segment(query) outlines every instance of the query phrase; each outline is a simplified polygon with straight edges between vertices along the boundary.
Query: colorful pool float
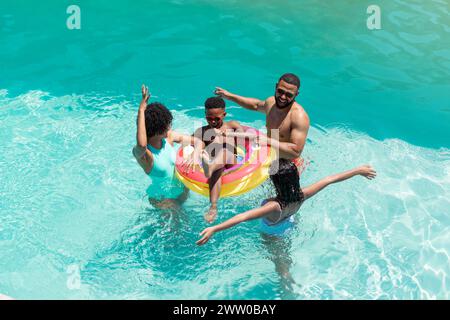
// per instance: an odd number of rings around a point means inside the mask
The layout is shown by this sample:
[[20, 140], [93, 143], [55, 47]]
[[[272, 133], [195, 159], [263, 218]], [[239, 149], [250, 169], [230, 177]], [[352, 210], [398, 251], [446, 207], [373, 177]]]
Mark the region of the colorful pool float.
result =
[[[222, 177], [221, 197], [226, 197], [239, 195], [247, 192], [262, 184], [269, 176], [269, 167], [275, 155], [275, 151], [271, 147], [266, 145], [262, 146], [253, 145], [248, 139], [237, 139], [240, 140], [245, 140], [244, 145], [237, 145], [238, 159], [237, 164], [225, 170]], [[180, 167], [184, 157], [184, 153], [193, 147], [189, 147], [180, 148], [177, 153], [176, 170], [176, 177], [189, 189], [204, 196], [209, 196], [209, 188], [208, 183], [202, 168], [198, 167], [192, 172], [188, 173], [183, 172]], [[254, 128], [244, 127], [244, 130], [258, 135], [262, 135], [262, 133]]]

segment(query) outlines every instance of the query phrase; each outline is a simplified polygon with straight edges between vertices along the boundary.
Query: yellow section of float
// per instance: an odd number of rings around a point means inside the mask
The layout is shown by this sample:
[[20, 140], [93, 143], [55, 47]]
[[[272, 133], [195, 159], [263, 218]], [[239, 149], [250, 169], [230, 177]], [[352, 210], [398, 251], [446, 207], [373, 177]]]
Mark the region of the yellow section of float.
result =
[[[273, 159], [275, 158], [275, 151], [270, 147], [270, 152], [265, 162], [261, 164], [259, 168], [249, 174], [244, 176], [240, 179], [228, 183], [222, 184], [221, 188], [220, 197], [227, 197], [241, 195], [255, 188], [264, 182], [269, 176], [269, 168]], [[181, 176], [176, 170], [175, 173], [176, 177], [188, 188], [192, 191], [207, 197], [209, 196], [209, 187], [207, 183], [203, 183], [191, 180], [189, 178]], [[247, 163], [255, 163], [259, 153], [259, 150], [253, 153], [248, 161], [241, 166], [238, 170], [242, 170], [250, 164]]]

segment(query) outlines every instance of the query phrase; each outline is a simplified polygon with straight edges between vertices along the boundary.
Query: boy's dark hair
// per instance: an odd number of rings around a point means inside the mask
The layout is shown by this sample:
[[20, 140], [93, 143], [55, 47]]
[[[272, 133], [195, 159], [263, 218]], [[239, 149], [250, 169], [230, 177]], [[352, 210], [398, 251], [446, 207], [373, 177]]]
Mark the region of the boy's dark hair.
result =
[[279, 82], [282, 80], [292, 85], [295, 85], [297, 88], [298, 90], [300, 87], [300, 79], [295, 74], [291, 73], [286, 73], [281, 76], [278, 82]]
[[162, 104], [158, 102], [154, 102], [147, 105], [145, 112], [145, 121], [147, 137], [152, 137], [159, 134], [162, 134], [168, 130], [172, 122], [173, 117], [170, 111]]
[[204, 103], [206, 109], [213, 109], [218, 108], [225, 109], [225, 101], [220, 97], [210, 97], [205, 101], [205, 105]]

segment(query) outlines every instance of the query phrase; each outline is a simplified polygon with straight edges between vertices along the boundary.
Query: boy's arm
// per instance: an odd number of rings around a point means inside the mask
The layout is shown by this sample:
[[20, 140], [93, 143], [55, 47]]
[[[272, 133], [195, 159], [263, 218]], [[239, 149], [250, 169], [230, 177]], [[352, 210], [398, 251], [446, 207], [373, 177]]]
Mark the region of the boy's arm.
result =
[[252, 130], [245, 131], [244, 126], [243, 126], [237, 121], [232, 120], [234, 121], [230, 121], [226, 124], [228, 125], [230, 129], [227, 129], [223, 134], [224, 136], [238, 138], [246, 138], [253, 139], [257, 137], [256, 131], [252, 131]]
[[249, 138], [253, 135], [246, 135], [245, 130], [245, 128], [237, 121], [229, 121], [227, 124], [229, 128], [230, 129], [227, 129], [223, 135], [225, 136], [239, 138]]
[[234, 131], [244, 131], [244, 127], [237, 121], [233, 120], [227, 123], [230, 128]]

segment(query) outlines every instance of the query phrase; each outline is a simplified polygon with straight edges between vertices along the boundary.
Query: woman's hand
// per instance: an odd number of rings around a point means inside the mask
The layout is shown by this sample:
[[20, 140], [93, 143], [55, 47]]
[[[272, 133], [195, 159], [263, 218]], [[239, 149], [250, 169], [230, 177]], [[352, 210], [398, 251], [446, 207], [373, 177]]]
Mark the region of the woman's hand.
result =
[[205, 229], [199, 234], [203, 237], [201, 239], [196, 242], [196, 244], [200, 246], [203, 245], [208, 242], [211, 237], [212, 237], [215, 232], [214, 227], [209, 227]]
[[194, 172], [195, 167], [198, 166], [198, 162], [195, 161], [194, 154], [192, 153], [188, 158], [183, 160], [180, 166], [181, 171], [186, 174], [188, 174]]
[[141, 107], [145, 106], [146, 108], [149, 99], [151, 95], [150, 94], [148, 88], [143, 84], [141, 88], [142, 98], [140, 106]]
[[[183, 147], [183, 159], [180, 164], [179, 167], [181, 172], [187, 174], [194, 172], [195, 168], [200, 166], [200, 162], [196, 148], [191, 145], [190, 145]], [[193, 137], [189, 136], [190, 137], [188, 137], [191, 141]], [[195, 139], [194, 137], [194, 143], [198, 143]], [[182, 142], [181, 138], [178, 142]]]

